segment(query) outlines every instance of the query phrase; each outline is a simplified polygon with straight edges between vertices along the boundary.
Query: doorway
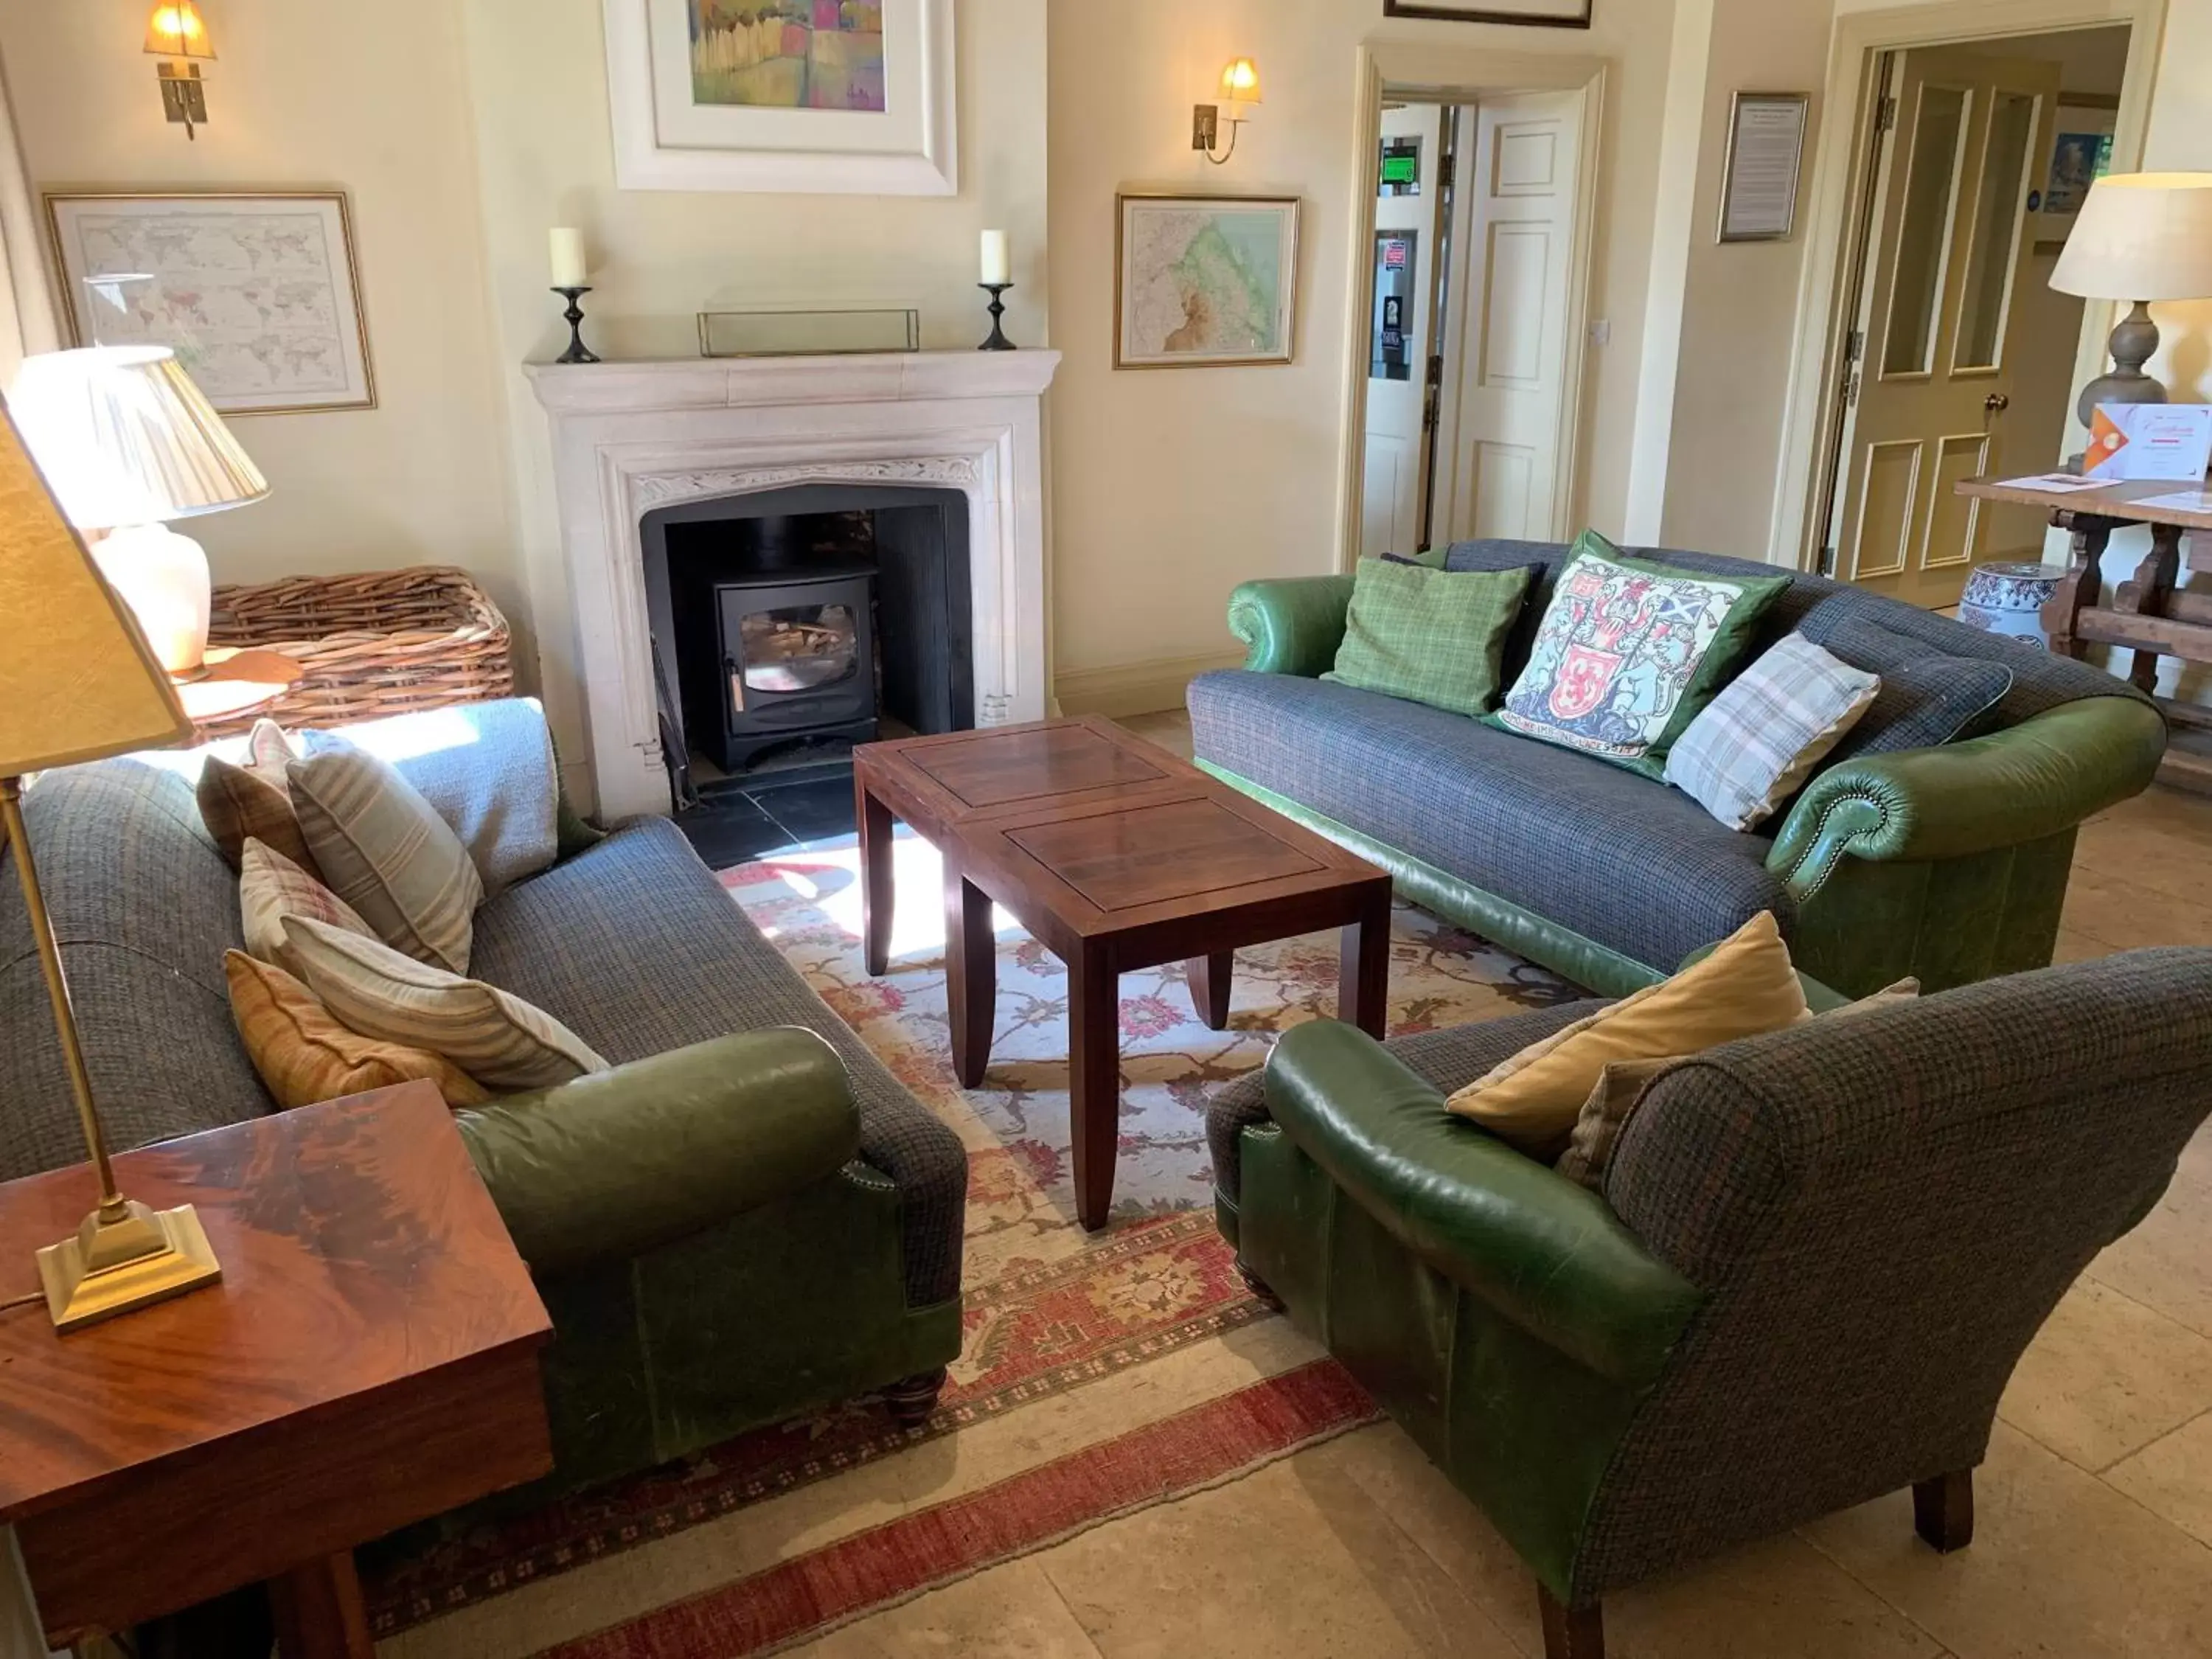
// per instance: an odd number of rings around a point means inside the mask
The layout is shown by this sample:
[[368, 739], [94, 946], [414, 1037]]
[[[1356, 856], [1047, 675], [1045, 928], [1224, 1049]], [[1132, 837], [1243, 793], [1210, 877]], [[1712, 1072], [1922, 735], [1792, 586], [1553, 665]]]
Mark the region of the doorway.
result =
[[1354, 358], [1347, 430], [1346, 558], [1415, 553], [1475, 537], [1563, 538], [1575, 511], [1576, 459], [1603, 69], [1593, 64], [1559, 59], [1556, 84], [1508, 91], [1373, 84], [1373, 146], [1360, 167], [1354, 247]]
[[1824, 574], [1935, 610], [1955, 605], [1977, 564], [2043, 560], [2045, 526], [2034, 511], [1971, 502], [1955, 494], [1960, 481], [2048, 471], [2065, 455], [2087, 303], [2052, 290], [2049, 283], [2091, 179], [2112, 168], [2134, 30], [2124, 23], [1874, 50], [1868, 56], [1866, 115], [1846, 216], [1831, 405], [1814, 469], [1811, 502], [1817, 562]]

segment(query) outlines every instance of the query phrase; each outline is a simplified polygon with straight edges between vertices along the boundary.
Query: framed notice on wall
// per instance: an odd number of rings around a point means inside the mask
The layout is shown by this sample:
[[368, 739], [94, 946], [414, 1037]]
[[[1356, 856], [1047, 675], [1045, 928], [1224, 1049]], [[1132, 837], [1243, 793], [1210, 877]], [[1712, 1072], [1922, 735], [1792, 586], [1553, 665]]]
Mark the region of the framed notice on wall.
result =
[[1734, 98], [1718, 235], [1721, 243], [1787, 240], [1793, 234], [1810, 100], [1805, 94], [1740, 92]]

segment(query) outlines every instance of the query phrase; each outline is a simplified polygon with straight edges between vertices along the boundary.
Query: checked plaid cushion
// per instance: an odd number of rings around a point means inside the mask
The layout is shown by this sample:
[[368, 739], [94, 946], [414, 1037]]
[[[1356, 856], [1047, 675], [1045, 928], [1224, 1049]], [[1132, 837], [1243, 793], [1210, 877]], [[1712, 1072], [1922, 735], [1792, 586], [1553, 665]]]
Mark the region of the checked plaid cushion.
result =
[[1465, 715], [1481, 715], [1493, 705], [1501, 684], [1504, 642], [1520, 611], [1532, 573], [1527, 568], [1487, 573], [1452, 574], [1406, 562], [1363, 559], [1358, 567], [1345, 637], [1332, 671], [1322, 678]]
[[1871, 707], [1882, 686], [1878, 676], [1854, 668], [1797, 633], [1777, 643], [1721, 692], [1680, 738], [1668, 757], [1664, 781], [1689, 794], [1721, 822], [1740, 830], [1753, 828], [1773, 813]]

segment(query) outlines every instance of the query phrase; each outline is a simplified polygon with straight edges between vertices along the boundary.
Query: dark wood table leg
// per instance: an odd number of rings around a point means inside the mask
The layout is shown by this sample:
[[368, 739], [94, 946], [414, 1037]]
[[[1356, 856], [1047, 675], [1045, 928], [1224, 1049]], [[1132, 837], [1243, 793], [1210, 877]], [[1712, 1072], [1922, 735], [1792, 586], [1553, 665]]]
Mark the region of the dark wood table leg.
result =
[[1109, 954], [1095, 945], [1070, 965], [1071, 1129], [1079, 1218], [1084, 1228], [1095, 1232], [1107, 1226], [1111, 1206], [1117, 1157], [1121, 1095], [1119, 1034], [1119, 976]]
[[2101, 560], [2114, 527], [2112, 520], [2086, 514], [2062, 512], [2052, 514], [2053, 526], [2068, 531], [2071, 538], [2072, 563], [2045, 608], [2042, 619], [2053, 653], [2079, 659], [2086, 654], [2087, 644], [2077, 634], [2080, 613], [2100, 605], [2102, 587]]
[[1353, 1024], [1380, 1042], [1387, 1036], [1392, 910], [1388, 889], [1370, 903], [1361, 919], [1343, 929], [1341, 947], [1339, 1018]]
[[856, 817], [860, 844], [865, 969], [872, 977], [887, 973], [895, 908], [893, 866], [894, 822], [890, 810], [870, 793], [857, 769], [854, 779]]
[[945, 897], [948, 994], [955, 1073], [963, 1088], [981, 1086], [989, 1061], [995, 1018], [996, 960], [991, 899], [964, 878], [949, 858], [945, 864]]
[[281, 1659], [374, 1659], [374, 1644], [369, 1633], [362, 1591], [350, 1552], [307, 1563], [267, 1584]]
[[1224, 1030], [1229, 1023], [1234, 971], [1234, 951], [1223, 951], [1190, 959], [1187, 964], [1187, 975], [1194, 1008], [1201, 1019], [1212, 1030]]
[[[2179, 580], [2181, 546], [2184, 532], [2178, 526], [2152, 526], [2153, 548], [2135, 573], [2131, 605], [2116, 603], [2116, 608], [2153, 617], [2162, 616]], [[2148, 695], [2155, 695], [2160, 658], [2157, 652], [2136, 648], [2134, 652], [2130, 677], [2133, 684]]]

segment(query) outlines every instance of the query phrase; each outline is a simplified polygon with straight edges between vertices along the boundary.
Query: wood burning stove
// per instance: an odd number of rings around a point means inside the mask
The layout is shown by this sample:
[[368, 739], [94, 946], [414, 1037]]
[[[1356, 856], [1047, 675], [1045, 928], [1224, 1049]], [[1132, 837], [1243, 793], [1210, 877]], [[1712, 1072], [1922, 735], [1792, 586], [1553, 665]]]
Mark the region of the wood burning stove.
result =
[[874, 572], [855, 568], [714, 580], [690, 615], [714, 628], [713, 656], [720, 671], [710, 679], [701, 676], [687, 690], [685, 717], [690, 741], [708, 751], [729, 773], [741, 772], [763, 750], [801, 738], [836, 738], [864, 743], [877, 736], [878, 693], [873, 623]]

